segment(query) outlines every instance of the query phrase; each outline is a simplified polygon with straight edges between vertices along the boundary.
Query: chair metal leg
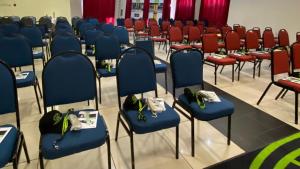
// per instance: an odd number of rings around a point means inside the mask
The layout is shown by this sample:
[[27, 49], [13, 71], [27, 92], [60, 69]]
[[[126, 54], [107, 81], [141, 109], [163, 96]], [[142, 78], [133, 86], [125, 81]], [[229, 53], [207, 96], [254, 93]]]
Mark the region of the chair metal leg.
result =
[[289, 90], [286, 90], [281, 97], [282, 98], [284, 98], [288, 91]]
[[256, 61], [252, 62], [254, 63], [253, 70], [253, 79], [255, 79], [256, 66]]
[[88, 106], [90, 106], [90, 100], [86, 101], [88, 102]]
[[228, 118], [228, 122], [227, 135], [227, 145], [230, 145], [231, 140], [230, 142], [231, 138], [231, 115], [229, 115]]
[[130, 137], [131, 151], [131, 157], [132, 169], [135, 169], [135, 165], [134, 152], [134, 146], [133, 135], [133, 131], [130, 131]]
[[283, 87], [282, 89], [278, 94], [275, 99], [276, 100], [280, 97], [285, 90]]
[[111, 152], [110, 143], [110, 139], [109, 134], [106, 139], [107, 148], [108, 158], [108, 168], [111, 169]]
[[265, 90], [260, 98], [257, 103], [257, 105], [259, 105], [265, 95], [273, 83], [272, 82], [270, 83], [269, 84]]
[[24, 136], [22, 136], [23, 138], [23, 146], [22, 144], [24, 151], [27, 163], [30, 163], [30, 159], [28, 153], [27, 146], [25, 141]]
[[41, 98], [43, 98], [43, 97], [39, 83], [38, 79], [36, 77], [36, 85], [37, 83], [38, 90], [40, 94]]
[[42, 113], [41, 110], [41, 108], [38, 95], [37, 93], [37, 89], [35, 88], [37, 88], [36, 85], [33, 86], [34, 88], [35, 93], [38, 106], [40, 114]]
[[295, 92], [295, 124], [298, 124], [298, 94], [299, 93]]
[[167, 53], [167, 57], [166, 61], [168, 61], [170, 53], [171, 53], [171, 48], [170, 48]]
[[215, 79], [215, 85], [217, 85], [217, 71], [218, 67], [215, 63], [215, 73], [214, 71]]
[[179, 126], [176, 126], [176, 159], [180, 158], [179, 157]]
[[191, 149], [192, 153], [191, 154], [194, 158], [195, 154], [195, 140], [194, 136], [195, 138], [194, 133], [194, 119], [195, 118], [191, 117], [191, 147], [192, 151]]
[[118, 139], [119, 125], [121, 116], [120, 118], [120, 114], [121, 115], [119, 111], [118, 115], [116, 128], [115, 139], [116, 142]]
[[258, 67], [259, 71], [258, 69], [258, 77], [260, 77], [261, 71], [261, 66], [262, 60], [259, 60]]
[[221, 74], [225, 66], [223, 64], [222, 67], [220, 71], [220, 75]]
[[168, 92], [168, 88], [167, 75], [167, 71], [166, 69], [165, 76], [165, 94], [169, 93]]
[[241, 67], [240, 63], [241, 63], [239, 60], [237, 68], [238, 70], [238, 82], [240, 79], [240, 75]]
[[[231, 77], [232, 75], [231, 80], [233, 83], [234, 81], [234, 64], [232, 64], [232, 72], [231, 72], [232, 74]], [[240, 71], [240, 70], [239, 69], [239, 71]]]
[[18, 164], [17, 160], [14, 160], [13, 163], [13, 169], [18, 169]]
[[102, 103], [101, 90], [101, 78], [99, 76], [98, 80], [99, 84], [99, 99], [100, 105]]
[[39, 154], [40, 168], [40, 169], [44, 169], [43, 157], [41, 151]]

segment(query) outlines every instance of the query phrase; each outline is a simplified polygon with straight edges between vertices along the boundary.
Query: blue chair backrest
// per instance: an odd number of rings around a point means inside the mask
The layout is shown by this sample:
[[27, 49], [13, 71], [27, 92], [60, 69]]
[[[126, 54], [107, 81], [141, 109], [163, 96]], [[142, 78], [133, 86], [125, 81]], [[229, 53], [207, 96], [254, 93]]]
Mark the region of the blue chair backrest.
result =
[[21, 34], [27, 38], [28, 38], [29, 41], [32, 47], [39, 47], [43, 46], [42, 34], [39, 28], [37, 27], [23, 27], [20, 32]]
[[30, 65], [33, 65], [33, 59], [32, 50], [30, 45], [28, 39], [21, 35], [13, 35], [11, 36], [2, 36], [0, 39], [0, 59], [4, 61], [6, 63], [11, 67], [18, 67]]
[[114, 25], [110, 24], [103, 24], [102, 27], [103, 32], [106, 34], [112, 34], [112, 33], [114, 29]]
[[10, 16], [10, 17], [13, 21], [14, 22], [20, 22], [20, 17], [18, 16]]
[[67, 23], [58, 23], [58, 25], [57, 23], [55, 27], [56, 31], [58, 29], [70, 29], [71, 28], [72, 29], [71, 25], [70, 25]]
[[0, 27], [1, 32], [6, 35], [10, 35], [19, 33], [20, 29], [19, 25], [16, 23], [12, 23], [8, 24], [1, 24]]
[[78, 21], [82, 19], [78, 16], [74, 16], [73, 18], [72, 16], [71, 23], [74, 28], [75, 28]]
[[96, 26], [98, 23], [99, 25], [99, 23], [98, 19], [94, 18], [90, 18], [89, 20], [88, 18], [88, 22], [92, 24], [94, 26]]
[[152, 40], [136, 40], [135, 42], [135, 46], [141, 48], [145, 50], [149, 53], [150, 53], [153, 59], [154, 59], [155, 53], [153, 44]]
[[88, 30], [90, 30], [94, 29], [94, 27], [91, 23], [85, 22], [81, 24], [79, 28], [79, 30], [81, 37], [84, 37], [85, 36], [85, 32]]
[[58, 35], [54, 37], [51, 43], [50, 49], [51, 51], [51, 55], [52, 57], [55, 56], [60, 53], [70, 51], [82, 52], [81, 45], [80, 41], [74, 36], [66, 36]]
[[172, 72], [173, 84], [173, 88], [177, 88], [190, 86], [202, 84], [203, 82], [203, 53], [197, 50], [193, 49], [191, 50], [181, 50], [173, 53], [170, 58], [170, 63]]
[[123, 18], [118, 18], [117, 21], [117, 26], [124, 26], [125, 19]]
[[104, 35], [104, 33], [102, 31], [98, 30], [88, 30], [87, 32], [86, 30], [85, 37], [85, 44], [88, 45], [95, 45], [96, 41], [98, 37]]
[[46, 107], [51, 106], [79, 102], [87, 100], [97, 99], [96, 80], [96, 73], [92, 63], [87, 57], [79, 53], [73, 52], [69, 52], [59, 55], [58, 55], [50, 60], [46, 65], [43, 71], [42, 78], [44, 98], [44, 107], [46, 113]]
[[113, 31], [113, 33], [112, 34], [116, 37], [118, 38], [120, 44], [129, 44], [129, 35], [127, 29], [124, 27], [116, 27]]
[[121, 97], [126, 96], [132, 94], [136, 94], [143, 93], [155, 90], [156, 92], [156, 78], [154, 64], [153, 60], [149, 53], [139, 48], [134, 47], [126, 50], [122, 53], [122, 55], [118, 58], [116, 67], [117, 73], [117, 78], [118, 96]]
[[113, 36], [109, 36], [103, 35], [104, 36], [99, 36], [96, 41], [95, 50], [95, 52], [96, 60], [100, 61], [104, 60], [113, 59], [117, 59], [121, 52], [120, 44], [119, 43], [117, 38]]
[[9, 113], [16, 112], [18, 108], [17, 97], [16, 82], [14, 74], [10, 68], [7, 64], [0, 60], [0, 115], [3, 114]]

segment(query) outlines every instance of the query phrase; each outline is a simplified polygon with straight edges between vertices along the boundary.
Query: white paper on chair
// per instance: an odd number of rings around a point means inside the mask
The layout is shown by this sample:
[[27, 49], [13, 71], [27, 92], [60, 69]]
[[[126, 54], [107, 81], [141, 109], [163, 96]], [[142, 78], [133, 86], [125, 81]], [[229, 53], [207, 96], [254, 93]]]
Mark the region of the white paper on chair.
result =
[[162, 112], [166, 110], [164, 100], [163, 98], [154, 98], [151, 97], [147, 98], [148, 109], [149, 109], [153, 112]]
[[9, 132], [10, 131], [12, 127], [0, 127], [0, 144], [2, 142]]
[[86, 129], [95, 128], [97, 127], [98, 111], [80, 111], [79, 114], [78, 120], [80, 121], [81, 125], [81, 129]]
[[161, 61], [159, 60], [154, 60], [154, 63], [157, 64], [161, 64]]
[[213, 56], [218, 59], [222, 59], [227, 57], [227, 55], [215, 54]]
[[26, 79], [29, 74], [29, 72], [22, 72], [18, 74], [17, 73], [16, 78], [17, 80]]
[[212, 102], [221, 102], [220, 98], [218, 96], [214, 91], [209, 91], [201, 90], [199, 91], [198, 92], [198, 93], [205, 96], [205, 101]]

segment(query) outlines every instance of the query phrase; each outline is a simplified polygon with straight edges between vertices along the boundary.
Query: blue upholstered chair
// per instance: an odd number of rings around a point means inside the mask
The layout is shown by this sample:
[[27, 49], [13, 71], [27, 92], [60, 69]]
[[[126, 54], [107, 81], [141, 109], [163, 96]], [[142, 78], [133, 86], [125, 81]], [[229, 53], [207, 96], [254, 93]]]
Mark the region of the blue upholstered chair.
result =
[[6, 24], [1, 24], [0, 27], [0, 31], [5, 35], [7, 35], [18, 34], [20, 30], [20, 26], [16, 23], [10, 23]]
[[24, 36], [20, 35], [15, 35], [11, 36], [4, 36], [0, 38], [0, 59], [7, 63], [11, 68], [13, 68], [32, 65], [32, 71], [24, 71], [19, 73], [28, 73], [28, 76], [24, 79], [18, 79], [16, 80], [16, 84], [17, 88], [20, 88], [32, 86], [34, 87], [35, 94], [38, 105], [39, 111], [41, 114], [41, 110], [37, 91], [37, 87], [39, 90], [41, 98], [42, 96], [38, 80], [35, 74], [35, 67], [33, 63], [33, 55], [32, 50], [28, 41]]
[[[184, 94], [180, 94], [178, 98], [176, 98], [176, 89], [190, 86], [201, 85], [204, 90], [203, 73], [203, 53], [195, 49], [191, 49], [187, 50], [180, 50], [172, 54], [170, 60], [171, 69], [172, 73], [173, 85], [173, 94], [174, 100], [173, 107], [176, 109], [191, 121], [191, 144], [192, 156], [196, 155], [195, 154], [194, 133], [194, 120], [208, 121], [224, 117], [228, 117], [228, 136], [227, 144], [230, 145], [231, 118], [234, 111], [234, 104], [220, 96], [221, 102], [205, 102], [206, 107], [202, 110], [196, 102], [190, 103]], [[186, 113], [179, 108], [180, 107], [187, 111], [189, 113]]]
[[18, 168], [18, 164], [22, 148], [23, 146], [27, 162], [27, 163], [31, 163], [29, 158], [27, 149], [23, 134], [20, 130], [20, 122], [18, 100], [16, 84], [16, 80], [14, 74], [10, 68], [7, 64], [0, 60], [0, 115], [15, 112], [16, 114], [16, 120], [17, 128], [13, 125], [9, 124], [5, 125], [0, 125], [0, 128], [7, 127], [11, 127], [10, 131], [5, 138], [0, 144], [0, 168], [4, 167], [4, 166], [10, 162], [14, 163], [13, 164], [13, 168], [16, 169]]
[[116, 70], [115, 68], [111, 68], [110, 72], [109, 70], [105, 68], [101, 68], [98, 66], [102, 61], [106, 61], [115, 60], [117, 59], [121, 52], [120, 46], [118, 40], [114, 36], [110, 36], [102, 35], [104, 36], [99, 36], [96, 41], [95, 49], [96, 63], [96, 69], [98, 74], [99, 86], [99, 91], [100, 103], [102, 102], [101, 95], [101, 78], [107, 77], [111, 77], [116, 75]]
[[94, 52], [94, 47], [96, 43], [97, 38], [100, 36], [104, 35], [104, 33], [102, 31], [98, 30], [88, 30], [87, 32], [86, 30], [85, 37], [85, 41], [86, 47], [85, 54], [89, 56], [93, 56], [95, 55]]
[[[84, 23], [80, 24], [79, 30], [80, 38], [83, 40], [84, 40], [85, 35], [86, 31], [91, 30], [93, 30], [95, 28], [91, 23], [87, 22], [82, 22]], [[83, 41], [82, 41], [82, 43], [86, 43]]]
[[155, 63], [155, 72], [158, 73], [164, 73], [165, 75], [165, 87], [166, 95], [168, 90], [167, 77], [167, 65], [156, 59], [155, 54], [155, 50], [154, 45], [152, 40], [136, 40], [135, 42], [135, 46], [138, 47], [145, 49], [146, 51], [150, 53], [153, 59], [154, 60], [156, 60], [161, 63]]
[[43, 49], [42, 50], [41, 52], [37, 52], [37, 53], [33, 51], [33, 55], [34, 59], [42, 59], [43, 63], [44, 66], [45, 62], [45, 56], [44, 47], [48, 48], [47, 47], [46, 43], [45, 45], [42, 38], [42, 34], [39, 28], [37, 27], [23, 27], [25, 28], [21, 28], [20, 33], [24, 36], [30, 41], [30, 46], [31, 44], [32, 49], [39, 48]]
[[[99, 112], [96, 82], [96, 73], [92, 63], [88, 58], [80, 53], [72, 52], [68, 52], [52, 58], [46, 65], [43, 71], [42, 77], [44, 97], [44, 112], [47, 113], [47, 107], [52, 107], [56, 105], [61, 105], [89, 100], [95, 100], [95, 109], [91, 109]], [[101, 114], [98, 114], [97, 127], [90, 129], [84, 129], [78, 132], [68, 131], [61, 140], [57, 142], [58, 150], [52, 145], [57, 139], [61, 137], [61, 134], [45, 134], [41, 136], [40, 143], [40, 150], [39, 157], [41, 169], [45, 168], [44, 167], [43, 159], [52, 160], [99, 147], [105, 143], [107, 143], [108, 157], [108, 163], [109, 169], [111, 168], [110, 147], [109, 133], [104, 120]], [[80, 110], [75, 110], [75, 113], [79, 113]]]
[[98, 25], [99, 23], [98, 19], [96, 18], [89, 18], [88, 21], [90, 23], [94, 26]]
[[121, 97], [125, 97], [132, 94], [142, 94], [146, 92], [155, 91], [155, 95], [157, 98], [157, 88], [156, 81], [155, 68], [152, 56], [146, 51], [140, 48], [133, 47], [128, 49], [121, 54], [118, 59], [116, 67], [117, 75], [118, 101], [120, 110], [118, 116], [116, 131], [116, 142], [118, 138], [119, 125], [121, 121], [121, 123], [127, 133], [130, 137], [131, 155], [132, 169], [136, 168], [135, 167], [134, 160], [134, 152], [133, 137], [134, 133], [139, 134], [143, 134], [157, 131], [161, 130], [176, 127], [176, 157], [178, 160], [179, 141], [178, 143], [179, 126], [180, 118], [178, 114], [169, 105], [165, 104], [166, 108], [166, 111], [159, 113], [155, 119], [152, 115], [152, 112], [149, 110], [143, 110], [146, 117], [146, 121], [138, 121], [137, 116], [138, 111], [124, 111], [121, 105]]
[[82, 53], [81, 43], [80, 42], [75, 36], [71, 35], [56, 35], [53, 39], [50, 45], [51, 57], [53, 57], [60, 53], [68, 51], [74, 51]]
[[125, 24], [124, 25], [125, 19], [123, 18], [118, 18], [117, 21], [117, 26], [119, 26], [123, 27]]
[[115, 28], [113, 24], [103, 24], [101, 27], [103, 32], [108, 35], [112, 34], [112, 33], [114, 29]]
[[113, 30], [112, 35], [113, 35], [118, 38], [119, 42], [122, 48], [123, 47], [127, 46], [131, 47], [133, 46], [129, 41], [129, 35], [127, 29], [124, 27], [117, 27]]

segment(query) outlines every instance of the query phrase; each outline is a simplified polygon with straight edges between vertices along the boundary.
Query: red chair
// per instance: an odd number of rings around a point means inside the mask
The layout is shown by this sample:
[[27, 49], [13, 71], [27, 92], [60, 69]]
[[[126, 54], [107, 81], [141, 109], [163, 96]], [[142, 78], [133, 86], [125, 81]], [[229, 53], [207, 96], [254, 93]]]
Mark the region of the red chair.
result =
[[207, 27], [206, 29], [206, 33], [210, 34], [214, 33], [212, 34], [219, 34], [220, 32], [220, 30], [218, 28], [214, 27]]
[[146, 32], [145, 31], [145, 24], [144, 20], [140, 19], [140, 20], [135, 21], [134, 26], [135, 37], [144, 37], [142, 38], [148, 37], [148, 33]]
[[259, 27], [253, 27], [252, 31], [253, 30], [257, 35], [259, 40], [259, 42], [261, 45], [263, 41], [262, 39], [261, 32]]
[[247, 30], [246, 37], [245, 45], [246, 51], [247, 51], [249, 55], [255, 56], [257, 60], [259, 70], [258, 73], [258, 77], [260, 77], [261, 68], [261, 64], [263, 60], [270, 60], [271, 58], [271, 56], [269, 52], [261, 51], [259, 51], [260, 46], [259, 43], [258, 37], [256, 33], [254, 31], [250, 30], [248, 32]]
[[175, 27], [179, 27], [182, 31], [183, 25], [183, 23], [179, 20], [175, 20], [174, 25]]
[[290, 45], [288, 32], [284, 29], [281, 29], [278, 33], [278, 42], [279, 46], [284, 47], [286, 47]]
[[157, 21], [154, 19], [152, 18], [148, 20], [148, 27], [150, 27], [154, 25], [158, 25]]
[[257, 105], [259, 105], [265, 95], [273, 84], [279, 87], [283, 88], [283, 90], [289, 90], [295, 92], [295, 124], [298, 124], [298, 94], [300, 91], [300, 84], [298, 83], [293, 82], [288, 78], [278, 78], [278, 75], [286, 75], [286, 76], [290, 75], [290, 67], [289, 56], [288, 52], [286, 48], [283, 49], [279, 47], [276, 48], [271, 51], [271, 81], [265, 90], [260, 98], [257, 103]]
[[187, 39], [189, 43], [191, 43], [200, 42], [201, 38], [201, 33], [198, 27], [196, 26], [190, 26], [189, 28], [188, 35], [188, 39]]
[[[202, 45], [203, 45], [202, 49], [204, 54], [210, 54], [206, 59], [205, 58], [206, 62], [212, 63], [215, 69], [214, 73], [215, 77], [215, 86], [217, 83], [217, 71], [219, 66], [233, 65], [232, 66], [232, 83], [234, 80], [234, 65], [236, 62], [237, 61], [233, 58], [227, 57], [222, 58], [215, 55], [218, 51], [218, 38], [216, 34], [204, 34], [202, 38]], [[214, 55], [210, 55], [213, 54], [214, 53]]]
[[186, 25], [190, 26], [194, 26], [194, 21], [188, 20], [187, 22], [186, 20]]
[[162, 28], [162, 33], [163, 37], [167, 37], [169, 33], [170, 26], [170, 22], [168, 21], [163, 21], [162, 23], [162, 27], [161, 30]]
[[221, 29], [222, 37], [225, 38], [227, 33], [227, 32], [232, 31], [232, 27], [231, 27], [227, 25], [228, 26], [223, 26]]
[[272, 28], [271, 30], [269, 29], [265, 29], [263, 33], [263, 47], [266, 51], [266, 49], [270, 50], [276, 46], [274, 35], [272, 31]]
[[150, 36], [153, 42], [159, 42], [159, 49], [162, 42], [163, 44], [164, 42], [164, 47], [166, 48], [166, 52], [167, 52], [167, 48], [166, 47], [167, 43], [167, 39], [162, 37], [161, 38], [161, 33], [158, 25], [152, 25], [150, 28]]
[[134, 32], [134, 28], [132, 19], [130, 18], [126, 18], [124, 22], [124, 26], [125, 26], [128, 32]]
[[181, 29], [178, 27], [173, 26], [173, 27], [170, 28], [169, 33], [169, 46], [170, 46], [167, 56], [167, 61], [169, 56], [172, 52], [173, 51], [175, 51], [183, 49], [190, 49], [193, 47], [189, 45], [177, 44], [175, 45], [171, 43], [182, 43], [183, 41], [183, 37]]
[[186, 25], [185, 26], [184, 25], [182, 29], [183, 37], [184, 39], [188, 39], [189, 29], [190, 26]]
[[299, 73], [300, 65], [300, 42], [295, 42], [291, 47], [291, 55], [292, 71], [292, 75], [295, 75], [296, 74], [296, 70], [298, 70]]
[[245, 44], [246, 30], [247, 29], [243, 26], [239, 26], [234, 29], [237, 33], [238, 33], [241, 40], [240, 43], [241, 46], [244, 46]]
[[[247, 55], [243, 53], [237, 53], [240, 48], [240, 38], [238, 34], [234, 31], [230, 31], [226, 34], [225, 39], [225, 46], [226, 52], [228, 56], [233, 58], [237, 61], [238, 67], [237, 66], [238, 72], [238, 81], [240, 78], [240, 72], [242, 69], [246, 61], [247, 62], [252, 62], [254, 63], [253, 70], [253, 78], [255, 78], [255, 71], [256, 63], [256, 59], [255, 57], [251, 55]], [[241, 67], [241, 63], [243, 62], [243, 64]]]
[[297, 32], [296, 34], [296, 38], [297, 42], [300, 42], [300, 32]]

